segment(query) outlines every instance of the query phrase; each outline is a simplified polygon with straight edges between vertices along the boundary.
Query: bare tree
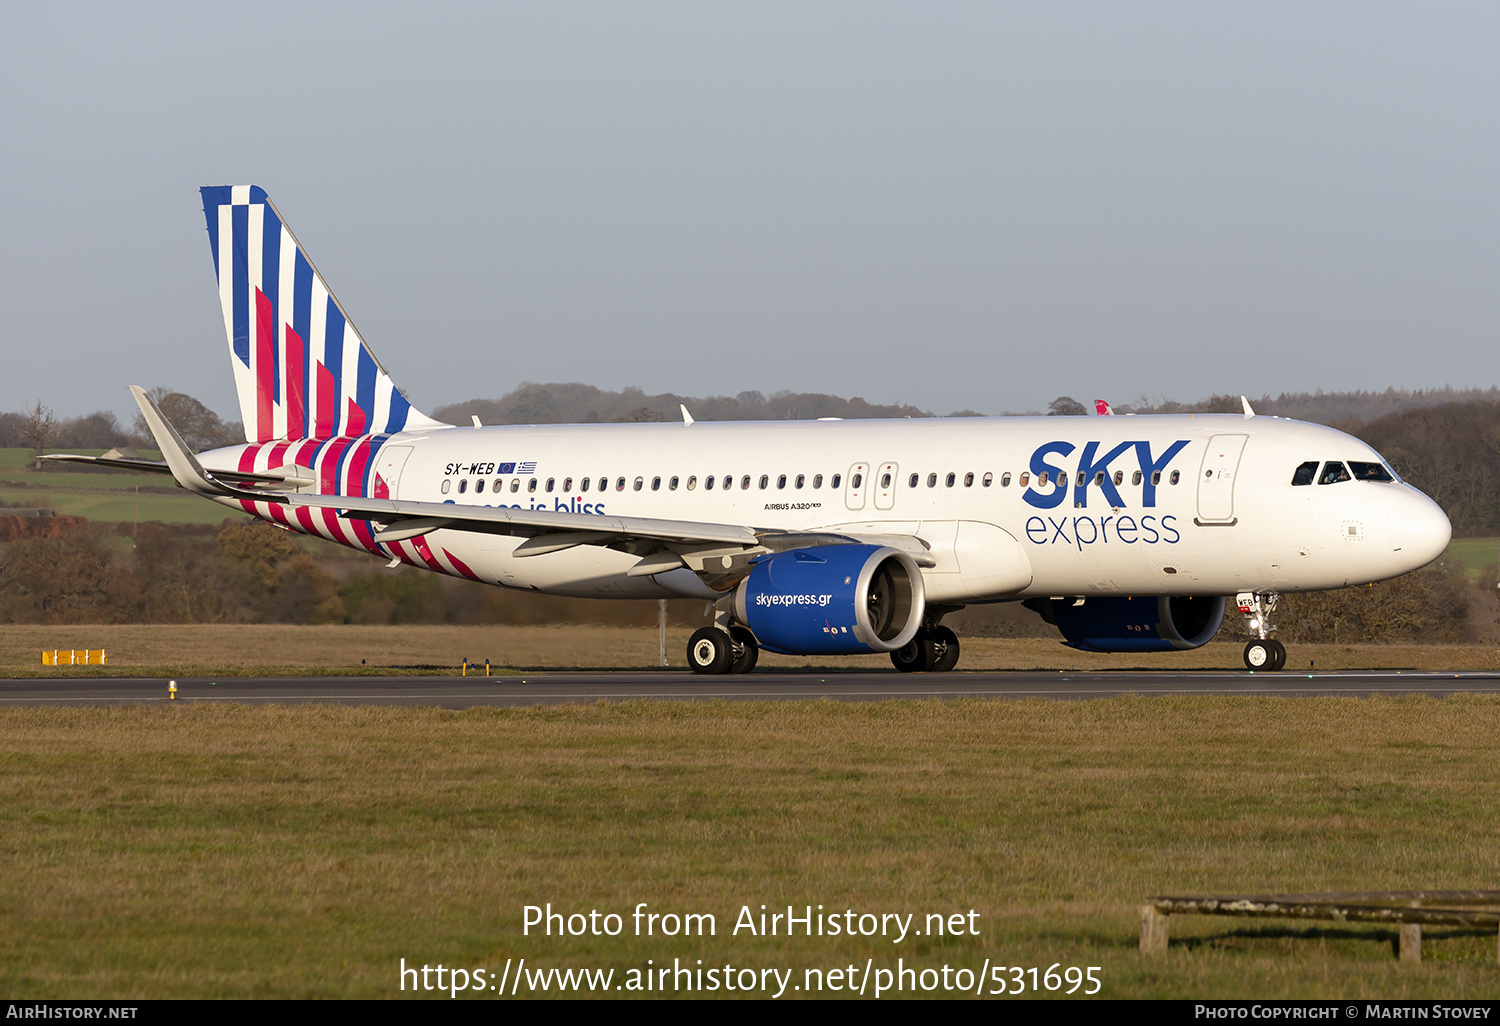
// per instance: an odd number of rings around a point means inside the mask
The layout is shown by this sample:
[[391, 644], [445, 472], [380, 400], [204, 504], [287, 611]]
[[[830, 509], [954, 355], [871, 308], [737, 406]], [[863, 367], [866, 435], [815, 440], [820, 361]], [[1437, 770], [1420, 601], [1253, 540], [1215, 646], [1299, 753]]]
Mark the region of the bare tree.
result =
[[[40, 458], [54, 432], [55, 426], [55, 417], [53, 411], [38, 399], [32, 408], [23, 411], [23, 420], [19, 432], [23, 440], [32, 447], [36, 456]], [[39, 459], [37, 465], [41, 466]]]

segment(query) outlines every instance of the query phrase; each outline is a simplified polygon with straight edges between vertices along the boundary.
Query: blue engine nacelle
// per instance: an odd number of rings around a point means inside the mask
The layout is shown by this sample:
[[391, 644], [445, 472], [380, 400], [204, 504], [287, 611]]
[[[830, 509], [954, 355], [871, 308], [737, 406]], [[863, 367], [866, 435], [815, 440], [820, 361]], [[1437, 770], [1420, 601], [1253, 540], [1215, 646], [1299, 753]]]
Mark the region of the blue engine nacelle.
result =
[[1077, 605], [1073, 599], [1030, 600], [1025, 604], [1059, 629], [1070, 646], [1086, 651], [1109, 652], [1136, 652], [1186, 650], [1202, 646], [1214, 637], [1222, 622], [1226, 606], [1225, 597], [1188, 597], [1147, 596], [1130, 598], [1087, 598]]
[[895, 651], [913, 639], [921, 625], [926, 602], [922, 578], [914, 559], [897, 549], [870, 545], [830, 545], [782, 552], [760, 559], [735, 592], [734, 609], [737, 620], [752, 631], [762, 648], [786, 654], [858, 654]]

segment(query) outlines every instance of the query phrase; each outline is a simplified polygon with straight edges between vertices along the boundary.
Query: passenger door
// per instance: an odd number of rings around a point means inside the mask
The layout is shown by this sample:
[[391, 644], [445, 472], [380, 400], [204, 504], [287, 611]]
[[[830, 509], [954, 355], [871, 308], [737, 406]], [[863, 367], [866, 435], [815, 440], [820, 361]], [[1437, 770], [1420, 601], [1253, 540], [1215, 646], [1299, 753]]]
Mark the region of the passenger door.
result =
[[1198, 515], [1195, 521], [1201, 525], [1210, 524], [1233, 525], [1236, 521], [1234, 513], [1234, 488], [1235, 478], [1247, 437], [1243, 434], [1222, 434], [1211, 437], [1200, 468], [1198, 487]]

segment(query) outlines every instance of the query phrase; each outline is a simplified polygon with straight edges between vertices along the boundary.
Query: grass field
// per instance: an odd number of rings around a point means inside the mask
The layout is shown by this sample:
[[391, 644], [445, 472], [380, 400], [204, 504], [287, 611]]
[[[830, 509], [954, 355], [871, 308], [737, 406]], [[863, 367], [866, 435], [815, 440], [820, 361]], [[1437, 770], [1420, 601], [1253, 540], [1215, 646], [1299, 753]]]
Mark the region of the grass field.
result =
[[[166, 523], [217, 524], [235, 512], [177, 489], [168, 476], [127, 471], [85, 471], [70, 469], [68, 465], [51, 465], [42, 470], [34, 469], [31, 449], [0, 449], [0, 500], [12, 506], [49, 507], [60, 513], [106, 522], [160, 521]], [[100, 450], [80, 450], [79, 455], [100, 455]], [[159, 458], [155, 451], [142, 451], [143, 458]]]
[[1485, 570], [1494, 566], [1500, 557], [1500, 538], [1464, 538], [1452, 540], [1444, 555], [1444, 560], [1452, 560], [1463, 566], [1468, 577], [1472, 580], [1477, 580]]
[[[1088, 702], [654, 703], [452, 712], [384, 707], [184, 707], [0, 710], [0, 989], [10, 997], [400, 997], [399, 961], [497, 972], [523, 956], [531, 968], [641, 969], [666, 963], [796, 971], [854, 966], [940, 968], [1101, 966], [1102, 997], [1495, 997], [1500, 991], [1493, 930], [1428, 929], [1421, 967], [1396, 963], [1391, 928], [1175, 917], [1169, 953], [1153, 960], [1137, 954], [1137, 903], [1154, 893], [1494, 887], [1500, 867], [1500, 825], [1492, 804], [1500, 778], [1500, 700], [1460, 696], [1441, 700], [1138, 698]], [[975, 913], [976, 937], [768, 937], [732, 932], [741, 907], [763, 905], [869, 913]], [[620, 937], [523, 935], [523, 905], [551, 903], [560, 912], [620, 913]], [[714, 914], [714, 937], [634, 937], [629, 914], [640, 901], [656, 912]]]
[[[415, 668], [421, 672], [457, 672], [464, 658], [479, 664], [490, 658], [497, 673], [557, 669], [647, 669], [659, 666], [659, 638], [657, 629], [578, 625], [540, 627], [474, 626], [119, 625], [75, 626], [0, 625], [0, 671], [10, 676], [139, 675], [187, 676], [265, 674], [286, 670], [302, 673], [384, 673], [396, 668]], [[1240, 644], [1215, 642], [1194, 651], [1148, 654], [1107, 654], [1079, 652], [1050, 639], [964, 638], [962, 670], [1243, 670]], [[1287, 671], [1357, 669], [1483, 670], [1500, 668], [1500, 649], [1491, 646], [1299, 645], [1291, 646]], [[891, 669], [887, 657], [796, 657], [762, 653], [758, 667], [766, 669]], [[109, 667], [41, 667], [41, 650], [102, 648], [109, 652]], [[666, 652], [670, 665], [684, 670], [689, 628], [670, 628]]]

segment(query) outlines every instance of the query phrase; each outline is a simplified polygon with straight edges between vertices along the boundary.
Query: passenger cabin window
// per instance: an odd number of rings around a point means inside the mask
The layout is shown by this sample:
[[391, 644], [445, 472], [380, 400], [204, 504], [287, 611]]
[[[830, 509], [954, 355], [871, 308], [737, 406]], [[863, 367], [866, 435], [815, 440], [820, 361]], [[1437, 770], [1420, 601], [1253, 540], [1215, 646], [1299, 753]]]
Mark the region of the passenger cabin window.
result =
[[711, 475], [705, 478], [705, 486], [706, 490], [712, 490], [715, 486], [715, 477]]
[[1170, 474], [1169, 480], [1171, 485], [1177, 485], [1180, 480], [1180, 472], [1175, 470]]
[[623, 477], [618, 477], [616, 484], [616, 491], [624, 491], [626, 484], [626, 479]]
[[563, 480], [562, 490], [565, 492], [572, 492], [572, 478], [570, 477]]
[[1291, 482], [1292, 486], [1309, 486], [1314, 482], [1319, 464], [1317, 461], [1309, 461], [1301, 464], [1296, 468]]
[[483, 479], [478, 479], [475, 484], [475, 489], [476, 493], [483, 493], [486, 481]]
[[697, 482], [696, 476], [689, 476], [686, 486], [687, 490], [695, 490]]
[[950, 472], [946, 475], [945, 482], [945, 486], [950, 488], [954, 486], [956, 480], [956, 476], [954, 472]]
[[751, 479], [750, 475], [745, 475], [742, 477], [741, 486], [742, 490], [748, 490], [751, 485]]
[[1123, 482], [1124, 471], [1116, 471], [1113, 476], [1113, 484], [1116, 486], [1120, 486]]
[[851, 487], [858, 489], [862, 483], [862, 473], [855, 473], [851, 480]]
[[440, 488], [441, 494], [448, 494], [451, 487], [451, 480], [445, 479], [442, 483]]
[[761, 475], [759, 482], [759, 488], [764, 491], [769, 485], [769, 475]]
[[1381, 463], [1349, 461], [1348, 465], [1353, 474], [1355, 480], [1365, 480], [1383, 482], [1393, 482], [1394, 478], [1387, 468]]
[[520, 479], [516, 478], [511, 481], [510, 490], [513, 493], [518, 492], [520, 485]]
[[1132, 485], [1139, 486], [1142, 482], [1142, 473], [1140, 470], [1136, 470], [1132, 476]]
[[458, 494], [463, 494], [467, 491], [468, 483], [467, 479], [463, 479], [459, 481]]
[[1351, 476], [1342, 462], [1331, 461], [1325, 464], [1323, 471], [1319, 478], [1319, 485], [1327, 485], [1351, 480]]
[[1020, 476], [1018, 483], [1019, 487], [1024, 488], [1028, 486], [1030, 478], [1029, 472], [1023, 472]]
[[964, 483], [964, 487], [972, 487], [975, 475], [971, 471], [965, 474]]
[[813, 483], [813, 487], [815, 490], [821, 488], [823, 480], [823, 476], [819, 474], [814, 476]]
[[1004, 472], [1001, 476], [1000, 483], [1002, 487], [1010, 487], [1012, 476], [1010, 472]]
[[553, 478], [548, 478], [546, 484], [546, 492], [551, 493], [554, 491], [555, 479]]
[[588, 492], [590, 488], [590, 477], [586, 477], [581, 480], [580, 489], [583, 492]]
[[785, 489], [787, 482], [787, 476], [783, 474], [778, 476], [777, 485], [778, 490]]
[[1151, 484], [1154, 486], [1160, 485], [1161, 475], [1160, 471], [1153, 471], [1151, 477]]
[[806, 477], [803, 473], [796, 476], [795, 483], [795, 489], [802, 489], [805, 483]]
[[721, 484], [722, 490], [728, 490], [732, 488], [733, 484], [733, 475], [725, 475], [722, 480]]
[[[1038, 487], [1046, 487], [1049, 482], [1049, 477], [1050, 471], [1042, 471], [1037, 479]], [[1023, 476], [1022, 484], [1025, 485], [1024, 474]]]
[[[841, 477], [840, 473], [832, 476], [830, 483], [830, 487], [833, 489], [837, 489], [840, 487]], [[815, 487], [817, 487], [816, 480], [815, 478]]]
[[537, 491], [539, 480], [533, 477], [528, 483], [527, 489], [528, 493], [534, 493]]
[[936, 487], [937, 481], [937, 473], [930, 473], [928, 477], [927, 484], [928, 487]]
[[991, 486], [993, 481], [993, 475], [991, 472], [987, 472], [982, 479], [982, 486], [987, 488]]
[[[643, 477], [638, 477], [634, 479], [633, 486], [633, 490], [638, 491], [642, 490], [644, 483]], [[622, 480], [622, 486], [623, 484], [623, 478]]]
[[915, 473], [912, 473], [909, 478], [909, 488], [917, 488], [919, 481], [919, 475]]
[[881, 486], [882, 489], [886, 489], [890, 488], [892, 481], [892, 476], [889, 472], [882, 475]]

